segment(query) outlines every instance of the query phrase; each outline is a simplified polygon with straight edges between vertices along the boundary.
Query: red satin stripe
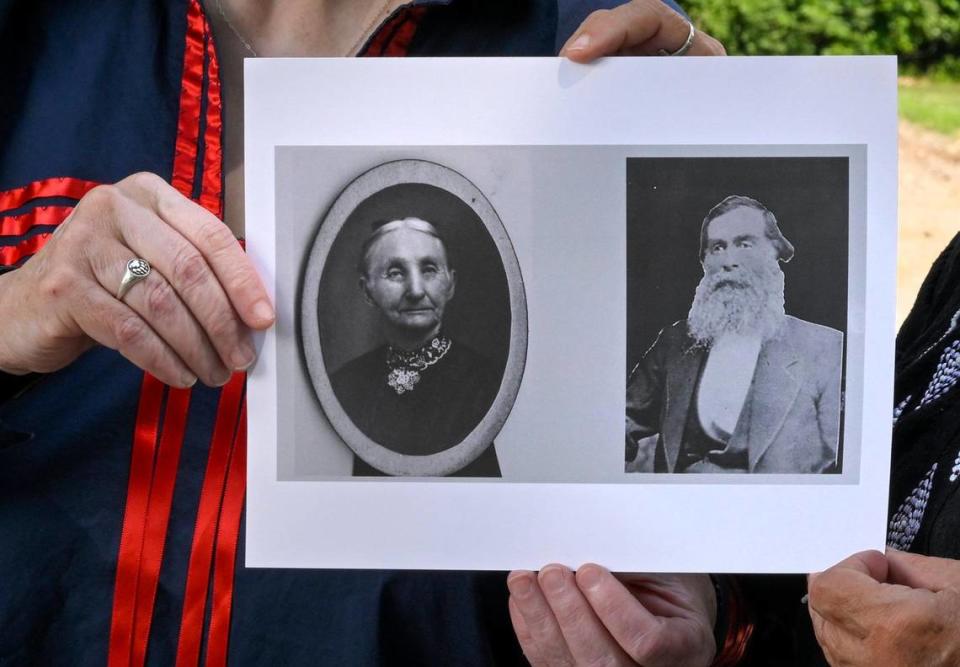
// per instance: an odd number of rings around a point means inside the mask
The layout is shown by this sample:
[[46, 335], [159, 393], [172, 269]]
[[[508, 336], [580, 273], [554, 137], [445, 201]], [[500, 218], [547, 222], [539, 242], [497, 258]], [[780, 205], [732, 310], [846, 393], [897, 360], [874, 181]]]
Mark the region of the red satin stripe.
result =
[[177, 667], [196, 667], [199, 659], [205, 607], [209, 583], [215, 536], [223, 498], [231, 450], [234, 440], [245, 377], [244, 373], [235, 373], [221, 392], [206, 470], [204, 476], [189, 562], [176, 663]]
[[59, 177], [35, 181], [27, 185], [11, 190], [0, 192], [0, 212], [20, 207], [34, 199], [44, 197], [66, 197], [74, 199], [80, 199], [90, 190], [98, 185], [98, 183], [74, 178]]
[[129, 664], [133, 637], [133, 617], [146, 521], [146, 516], [155, 456], [161, 405], [165, 388], [161, 381], [146, 373], [142, 384], [132, 451], [132, 458], [121, 535], [116, 574], [108, 658], [108, 666], [121, 667]]
[[16, 264], [23, 259], [38, 252], [48, 240], [52, 237], [52, 233], [42, 233], [28, 238], [16, 245], [10, 246], [0, 246], [0, 266], [11, 266]]
[[183, 67], [177, 137], [171, 183], [180, 192], [188, 197], [192, 195], [195, 175], [204, 64], [204, 46], [205, 18], [198, 0], [189, 0], [188, 6], [186, 40]]
[[[118, 563], [110, 641], [109, 666], [142, 665], [145, 660], [171, 508], [190, 397], [190, 390], [170, 390], [159, 452], [156, 440], [163, 384], [146, 374], [139, 412]], [[214, 529], [209, 520], [217, 520], [244, 377], [234, 377], [222, 393], [220, 410], [233, 418], [219, 415], [202, 493], [188, 576], [183, 628], [188, 639], [195, 634], [197, 656], [203, 620], [203, 599], [199, 604], [200, 618], [195, 620], [197, 602], [190, 592], [202, 586], [204, 598], [208, 582], [194, 563], [210, 562], [212, 545], [204, 547]], [[204, 73], [204, 48], [209, 29], [199, 0], [188, 0], [186, 32], [177, 134], [171, 184], [188, 198], [194, 191]], [[210, 43], [211, 80], [207, 123], [215, 115], [214, 128], [206, 130], [205, 141], [213, 141], [214, 154], [204, 157], [204, 172], [216, 166], [216, 189], [207, 185], [208, 174], [204, 174], [204, 190], [220, 201], [220, 93], [215, 54]], [[0, 210], [5, 209], [3, 196], [21, 206], [25, 198], [54, 195], [81, 197], [96, 183], [83, 187], [74, 179], [51, 179], [50, 185], [60, 185], [60, 191], [35, 184], [16, 193], [16, 199], [9, 193], [0, 193]], [[50, 234], [34, 237], [12, 249], [0, 248], [0, 262], [11, 264], [41, 247]], [[192, 649], [194, 644], [181, 638], [177, 656], [180, 665], [182, 648]], [[214, 509], [210, 509], [212, 494], [216, 495]]]
[[246, 402], [244, 401], [239, 419], [236, 439], [230, 464], [217, 535], [214, 566], [211, 619], [208, 633], [205, 666], [210, 667], [226, 667], [236, 556], [244, 501], [246, 477]]
[[57, 225], [65, 219], [72, 210], [73, 206], [40, 206], [24, 214], [15, 216], [0, 217], [0, 236], [21, 236], [35, 226]]
[[725, 580], [729, 587], [729, 594], [726, 602], [728, 619], [724, 641], [710, 667], [733, 667], [741, 661], [746, 653], [755, 626], [750, 617], [749, 610], [745, 607], [743, 598], [735, 579], [729, 576]]
[[206, 120], [204, 138], [204, 158], [201, 193], [198, 203], [222, 219], [223, 210], [222, 189], [222, 105], [219, 67], [212, 32], [207, 42], [207, 57], [208, 63]]
[[169, 389], [158, 453], [149, 494], [145, 529], [136, 597], [131, 665], [144, 665], [152, 619], [177, 473], [190, 401], [191, 389]]
[[[357, 55], [378, 57], [383, 56], [401, 56], [405, 55], [417, 26], [426, 8], [400, 8], [395, 15], [379, 28], [375, 34], [368, 42], [365, 48]], [[402, 32], [402, 38], [398, 40]]]
[[419, 25], [419, 22], [426, 8], [421, 7], [408, 10], [406, 19], [398, 28], [380, 55], [387, 57], [405, 57]]

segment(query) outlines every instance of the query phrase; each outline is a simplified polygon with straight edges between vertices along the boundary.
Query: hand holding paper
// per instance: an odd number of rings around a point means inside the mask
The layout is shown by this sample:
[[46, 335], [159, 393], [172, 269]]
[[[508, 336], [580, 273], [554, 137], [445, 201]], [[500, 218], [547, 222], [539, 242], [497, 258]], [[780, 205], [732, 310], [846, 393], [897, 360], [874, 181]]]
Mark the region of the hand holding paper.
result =
[[[136, 173], [112, 185], [103, 185], [88, 191], [56, 233], [31, 262], [0, 279], [0, 318], [7, 324], [0, 349], [0, 369], [13, 373], [52, 372], [63, 368], [96, 343], [118, 350], [130, 361], [172, 386], [190, 386], [198, 380], [213, 387], [225, 384], [233, 371], [248, 368], [256, 358], [250, 332], [267, 328], [273, 324], [274, 311], [254, 268], [227, 226], [154, 173]], [[136, 274], [123, 271], [135, 261]]]
[[716, 651], [712, 630], [716, 615], [716, 599], [712, 584], [706, 575], [614, 575], [604, 568], [593, 564], [584, 565], [575, 574], [564, 566], [552, 564], [538, 572], [515, 571], [507, 578], [511, 594], [509, 605], [513, 625], [525, 654], [533, 665], [588, 664], [644, 665], [650, 667], [681, 665], [692, 667], [709, 665]]
[[901, 666], [920, 664], [934, 666], [956, 665], [960, 660], [960, 640], [955, 631], [960, 614], [960, 561], [906, 553], [890, 549], [885, 555], [875, 551], [865, 551], [852, 556], [822, 573], [810, 576], [810, 613], [817, 638], [831, 664], [858, 666], [876, 665]]
[[660, 49], [672, 54], [686, 47], [682, 55], [727, 55], [721, 43], [705, 33], [694, 30], [691, 42], [687, 46], [686, 41], [690, 36], [691, 24], [679, 14], [659, 0], [634, 0], [610, 10], [598, 10], [589, 15], [560, 51], [559, 55], [567, 57], [576, 62], [586, 63], [600, 57], [617, 55], [628, 56], [657, 55]]

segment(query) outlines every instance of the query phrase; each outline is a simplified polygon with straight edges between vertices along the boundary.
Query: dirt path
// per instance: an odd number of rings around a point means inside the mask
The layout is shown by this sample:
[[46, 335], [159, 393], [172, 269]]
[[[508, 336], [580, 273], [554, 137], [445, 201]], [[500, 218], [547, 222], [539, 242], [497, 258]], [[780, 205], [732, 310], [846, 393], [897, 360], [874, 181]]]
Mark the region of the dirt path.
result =
[[897, 319], [898, 325], [906, 316], [925, 275], [934, 259], [960, 229], [960, 138], [949, 139], [901, 120], [899, 130], [899, 226], [897, 304]]

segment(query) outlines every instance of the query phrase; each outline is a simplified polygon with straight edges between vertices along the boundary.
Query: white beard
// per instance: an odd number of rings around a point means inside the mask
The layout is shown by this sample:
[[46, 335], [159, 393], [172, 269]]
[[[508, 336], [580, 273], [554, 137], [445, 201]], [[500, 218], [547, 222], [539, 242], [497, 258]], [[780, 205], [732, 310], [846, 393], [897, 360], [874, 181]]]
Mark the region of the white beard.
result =
[[771, 259], [753, 267], [742, 266], [733, 270], [704, 275], [697, 287], [687, 320], [688, 332], [699, 345], [707, 346], [722, 334], [760, 335], [763, 341], [777, 337], [785, 319], [784, 304], [784, 276], [776, 259]]

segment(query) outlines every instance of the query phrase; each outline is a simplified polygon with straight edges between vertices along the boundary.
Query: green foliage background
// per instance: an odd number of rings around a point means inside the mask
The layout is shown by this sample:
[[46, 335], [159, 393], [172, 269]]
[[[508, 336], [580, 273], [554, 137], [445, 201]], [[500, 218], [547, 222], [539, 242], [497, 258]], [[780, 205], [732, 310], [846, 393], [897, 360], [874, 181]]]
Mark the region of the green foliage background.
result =
[[683, 0], [683, 7], [696, 21], [698, 26], [720, 40], [731, 55], [894, 54], [899, 55], [902, 72], [956, 78], [960, 78], [960, 0]]

